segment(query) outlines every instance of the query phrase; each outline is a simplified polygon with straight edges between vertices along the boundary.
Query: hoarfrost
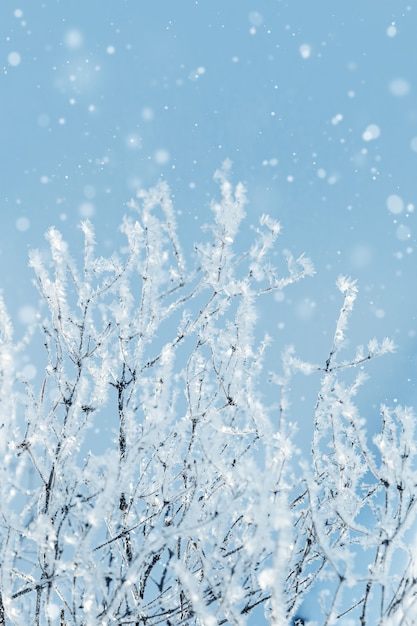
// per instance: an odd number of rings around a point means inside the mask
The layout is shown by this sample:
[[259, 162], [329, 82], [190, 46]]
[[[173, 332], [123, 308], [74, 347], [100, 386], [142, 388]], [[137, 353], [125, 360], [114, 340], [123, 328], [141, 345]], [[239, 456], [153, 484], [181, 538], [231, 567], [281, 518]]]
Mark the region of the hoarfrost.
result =
[[[80, 268], [71, 256], [66, 241], [55, 227], [47, 232], [50, 256], [34, 251], [29, 255], [40, 295], [49, 313], [39, 326], [47, 362], [38, 389], [22, 379], [22, 344], [14, 344], [12, 323], [0, 299], [0, 394], [3, 422], [0, 426], [1, 473], [0, 488], [2, 583], [0, 601], [0, 622], [25, 616], [26, 622], [43, 624], [43, 619], [75, 624], [133, 622], [213, 625], [226, 622], [244, 626], [254, 608], [264, 604], [266, 620], [273, 625], [292, 622], [304, 597], [325, 579], [330, 582], [323, 595], [324, 623], [331, 624], [355, 610], [362, 624], [368, 620], [374, 587], [385, 590], [376, 619], [380, 624], [397, 623], [400, 615], [411, 619], [416, 560], [406, 535], [416, 527], [415, 474], [417, 455], [414, 414], [408, 407], [380, 407], [380, 428], [370, 445], [356, 397], [365, 380], [364, 363], [394, 349], [392, 341], [373, 339], [344, 359], [345, 335], [359, 287], [347, 276], [338, 277], [341, 305], [327, 359], [315, 364], [305, 360], [291, 347], [283, 350], [281, 371], [268, 376], [277, 389], [275, 405], [269, 406], [259, 391], [271, 338], [259, 329], [256, 301], [275, 293], [282, 302], [284, 289], [315, 272], [310, 259], [284, 250], [283, 273], [272, 264], [280, 223], [263, 213], [246, 254], [236, 254], [235, 245], [245, 213], [246, 194], [243, 185], [231, 183], [229, 161], [215, 174], [221, 196], [211, 204], [215, 222], [206, 227], [207, 238], [196, 246], [196, 265], [189, 271], [181, 248], [170, 191], [165, 182], [138, 194], [119, 228], [127, 243], [117, 256], [97, 257], [94, 227], [88, 219], [81, 223], [85, 254]], [[297, 459], [290, 391], [294, 376], [301, 374], [317, 379], [317, 400], [310, 413], [314, 424], [311, 459], [303, 459], [302, 473], [295, 474]], [[110, 433], [105, 451], [98, 453], [95, 432]], [[406, 556], [402, 578], [394, 578], [398, 553]], [[352, 602], [351, 588], [361, 600]], [[314, 300], [303, 299], [313, 309]]]

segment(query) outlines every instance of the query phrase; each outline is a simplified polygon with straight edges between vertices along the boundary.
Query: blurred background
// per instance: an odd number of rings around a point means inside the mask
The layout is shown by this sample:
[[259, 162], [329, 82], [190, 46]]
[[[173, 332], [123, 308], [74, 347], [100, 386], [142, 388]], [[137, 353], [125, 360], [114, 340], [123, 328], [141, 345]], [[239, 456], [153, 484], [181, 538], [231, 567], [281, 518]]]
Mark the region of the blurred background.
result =
[[[27, 261], [29, 248], [47, 249], [43, 234], [52, 224], [61, 230], [76, 258], [83, 252], [79, 221], [88, 217], [95, 225], [100, 252], [109, 254], [121, 245], [116, 231], [129, 201], [140, 188], [152, 186], [162, 177], [170, 184], [183, 244], [192, 263], [193, 244], [200, 238], [200, 227], [211, 220], [210, 200], [219, 193], [212, 175], [226, 157], [233, 161], [233, 181], [243, 181], [248, 191], [247, 219], [238, 245], [247, 246], [260, 216], [266, 212], [281, 222], [283, 229], [276, 252], [276, 263], [284, 273], [283, 252], [304, 253], [314, 261], [317, 275], [259, 302], [260, 327], [274, 338], [266, 369], [280, 369], [279, 353], [291, 343], [301, 358], [325, 364], [342, 298], [334, 285], [340, 273], [358, 279], [359, 297], [351, 322], [344, 359], [354, 355], [356, 344], [390, 335], [397, 345], [397, 352], [368, 365], [369, 379], [358, 400], [372, 433], [380, 403], [416, 404], [416, 333], [417, 283], [416, 246], [417, 116], [417, 8], [402, 0], [364, 0], [358, 4], [343, 0], [229, 0], [155, 0], [149, 4], [135, 0], [72, 2], [68, 0], [1, 1], [0, 13], [0, 285], [19, 337], [34, 318], [38, 298]], [[293, 418], [301, 424], [300, 447], [308, 455], [314, 404], [320, 376], [298, 379], [292, 387]], [[21, 365], [27, 380], [35, 380], [44, 363], [42, 353], [26, 354]], [[278, 393], [265, 384], [265, 394]]]

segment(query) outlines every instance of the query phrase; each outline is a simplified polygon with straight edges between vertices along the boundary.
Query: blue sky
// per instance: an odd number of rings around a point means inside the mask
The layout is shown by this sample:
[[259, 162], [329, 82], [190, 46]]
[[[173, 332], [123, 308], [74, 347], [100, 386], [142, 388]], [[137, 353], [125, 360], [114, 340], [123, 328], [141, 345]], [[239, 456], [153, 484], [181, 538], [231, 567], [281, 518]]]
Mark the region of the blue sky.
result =
[[210, 219], [209, 202], [217, 190], [211, 175], [226, 157], [234, 162], [234, 178], [245, 182], [249, 193], [248, 224], [256, 224], [259, 215], [267, 211], [284, 225], [281, 246], [313, 257], [318, 277], [291, 292], [279, 308], [269, 304], [263, 313], [282, 341], [291, 343], [292, 322], [309, 358], [330, 331], [338, 308], [334, 283], [339, 272], [357, 277], [361, 294], [352, 329], [352, 342], [367, 340], [369, 334], [391, 334], [402, 350], [403, 360], [397, 355], [392, 375], [405, 368], [415, 352], [415, 198], [414, 171], [417, 161], [417, 105], [415, 89], [416, 13], [407, 2], [367, 0], [356, 7], [346, 1], [234, 2], [184, 0], [178, 3], [160, 0], [147, 5], [131, 0], [105, 3], [92, 0], [81, 7], [78, 3], [57, 1], [18, 3], [6, 1], [0, 6], [2, 67], [0, 121], [1, 178], [0, 197], [0, 265], [5, 298], [13, 311], [28, 304], [30, 275], [27, 269], [27, 247], [43, 246], [42, 233], [52, 224], [62, 229], [76, 251], [80, 243], [76, 224], [84, 217], [92, 217], [100, 239], [111, 251], [115, 229], [138, 187], [153, 185], [161, 175], [171, 186], [185, 241], [191, 243], [199, 237], [199, 227]]
[[[232, 159], [234, 181], [242, 180], [248, 188], [247, 227], [242, 236], [243, 246], [262, 212], [280, 220], [284, 230], [277, 249], [277, 264], [285, 248], [312, 257], [317, 275], [260, 305], [260, 321], [275, 340], [270, 366], [280, 366], [272, 357], [291, 342], [302, 358], [326, 361], [341, 298], [334, 285], [340, 272], [357, 278], [360, 294], [349, 333], [352, 355], [356, 344], [374, 337], [392, 336], [398, 347], [396, 354], [370, 366], [372, 378], [360, 398], [365, 410], [376, 411], [380, 402], [416, 403], [416, 217], [417, 119], [416, 46], [417, 16], [413, 3], [396, 0], [331, 1], [289, 0], [156, 0], [148, 4], [138, 0], [32, 1], [2, 1], [0, 8], [0, 286], [20, 334], [30, 317], [37, 299], [26, 258], [30, 247], [47, 247], [42, 235], [51, 224], [63, 230], [75, 257], [82, 251], [78, 222], [88, 216], [94, 223], [100, 245], [109, 253], [119, 245], [115, 232], [130, 199], [141, 186], [152, 186], [161, 176], [171, 185], [184, 248], [198, 239], [200, 226], [210, 220], [210, 198], [218, 192], [211, 176], [226, 157]], [[311, 414], [311, 405], [300, 396], [316, 393], [318, 379], [295, 391], [294, 404], [303, 421]]]

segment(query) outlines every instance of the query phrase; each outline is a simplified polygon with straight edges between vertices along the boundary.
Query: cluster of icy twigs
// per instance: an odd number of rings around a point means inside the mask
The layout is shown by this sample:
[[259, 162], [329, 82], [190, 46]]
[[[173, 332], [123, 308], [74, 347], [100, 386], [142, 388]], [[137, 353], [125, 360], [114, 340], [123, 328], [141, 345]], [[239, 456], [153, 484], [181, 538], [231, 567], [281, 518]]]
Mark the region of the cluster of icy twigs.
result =
[[[0, 345], [1, 471], [0, 488], [0, 624], [68, 625], [141, 624], [193, 625], [244, 624], [263, 607], [266, 624], [291, 624], [305, 597], [317, 588], [316, 624], [409, 625], [417, 623], [415, 596], [417, 570], [412, 540], [415, 529], [416, 451], [413, 415], [409, 409], [383, 407], [381, 433], [370, 442], [354, 398], [363, 377], [361, 373], [348, 382], [351, 368], [392, 349], [390, 341], [372, 342], [346, 363], [338, 359], [357, 290], [353, 281], [341, 278], [337, 284], [344, 298], [328, 359], [321, 365], [304, 364], [290, 348], [284, 352], [281, 374], [273, 377], [280, 400], [279, 407], [266, 405], [260, 392], [269, 337], [260, 338], [256, 323], [256, 300], [314, 273], [308, 258], [287, 256], [283, 279], [269, 261], [280, 227], [272, 218], [263, 215], [251, 249], [237, 256], [233, 247], [244, 215], [245, 191], [241, 185], [231, 186], [227, 163], [216, 175], [221, 188], [221, 201], [212, 204], [214, 219], [203, 244], [195, 246], [196, 265], [189, 273], [178, 237], [169, 190], [164, 183], [138, 197], [121, 226], [127, 247], [106, 259], [96, 255], [93, 227], [88, 221], [81, 224], [85, 240], [83, 267], [78, 268], [58, 230], [49, 230], [50, 259], [35, 250], [30, 258], [46, 314], [39, 324], [46, 361], [38, 387], [19, 378], [19, 353], [29, 349], [27, 340], [14, 343], [10, 321], [2, 303]], [[311, 418], [315, 423], [311, 457], [300, 470], [293, 441], [294, 422], [287, 397], [292, 375], [317, 371], [322, 380]]]

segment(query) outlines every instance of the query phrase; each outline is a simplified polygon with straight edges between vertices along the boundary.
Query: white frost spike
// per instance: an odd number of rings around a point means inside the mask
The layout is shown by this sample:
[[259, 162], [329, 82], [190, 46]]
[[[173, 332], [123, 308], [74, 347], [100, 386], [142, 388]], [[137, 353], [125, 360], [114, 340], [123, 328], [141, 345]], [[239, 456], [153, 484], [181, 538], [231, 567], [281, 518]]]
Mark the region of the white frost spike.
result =
[[343, 307], [340, 312], [335, 334], [334, 347], [336, 350], [340, 348], [342, 343], [344, 340], [344, 332], [347, 327], [348, 318], [353, 309], [353, 306], [357, 296], [358, 290], [356, 286], [356, 281], [344, 276], [339, 276], [336, 284], [340, 291], [345, 295]]
[[260, 219], [260, 224], [268, 227], [274, 235], [278, 235], [281, 231], [281, 227], [280, 223], [272, 218], [267, 214], [263, 214]]
[[[287, 264], [291, 277], [296, 277], [302, 274], [303, 276], [308, 275], [314, 275], [315, 271], [314, 266], [311, 260], [303, 254], [296, 259], [294, 259], [293, 255], [287, 250], [285, 254]], [[302, 271], [300, 273], [300, 267]]]
[[356, 286], [356, 280], [352, 280], [351, 278], [346, 276], [340, 275], [337, 280], [336, 284], [339, 290], [343, 293], [349, 292], [355, 299], [357, 294], [358, 290]]
[[395, 352], [396, 348], [395, 342], [386, 336], [382, 341], [381, 348], [381, 354], [386, 353], [390, 353]]
[[222, 229], [222, 234], [224, 238], [228, 238], [234, 239], [238, 231], [240, 224], [245, 216], [244, 207], [247, 201], [245, 187], [240, 183], [237, 184], [234, 190], [232, 185], [229, 180], [229, 176], [231, 168], [231, 160], [225, 160], [221, 169], [215, 172], [214, 179], [220, 183], [221, 193], [221, 202], [212, 202], [211, 208], [215, 215], [215, 221]]
[[299, 263], [303, 269], [304, 274], [308, 276], [313, 276], [315, 273], [314, 265], [310, 258], [305, 256], [304, 253], [297, 258], [297, 263]]
[[46, 237], [49, 242], [51, 247], [51, 251], [55, 260], [55, 258], [59, 258], [58, 255], [66, 255], [68, 248], [67, 243], [63, 240], [62, 235], [56, 228], [52, 227], [47, 231]]
[[13, 327], [8, 313], [4, 302], [2, 297], [0, 295], [0, 345], [11, 342], [13, 337]]

